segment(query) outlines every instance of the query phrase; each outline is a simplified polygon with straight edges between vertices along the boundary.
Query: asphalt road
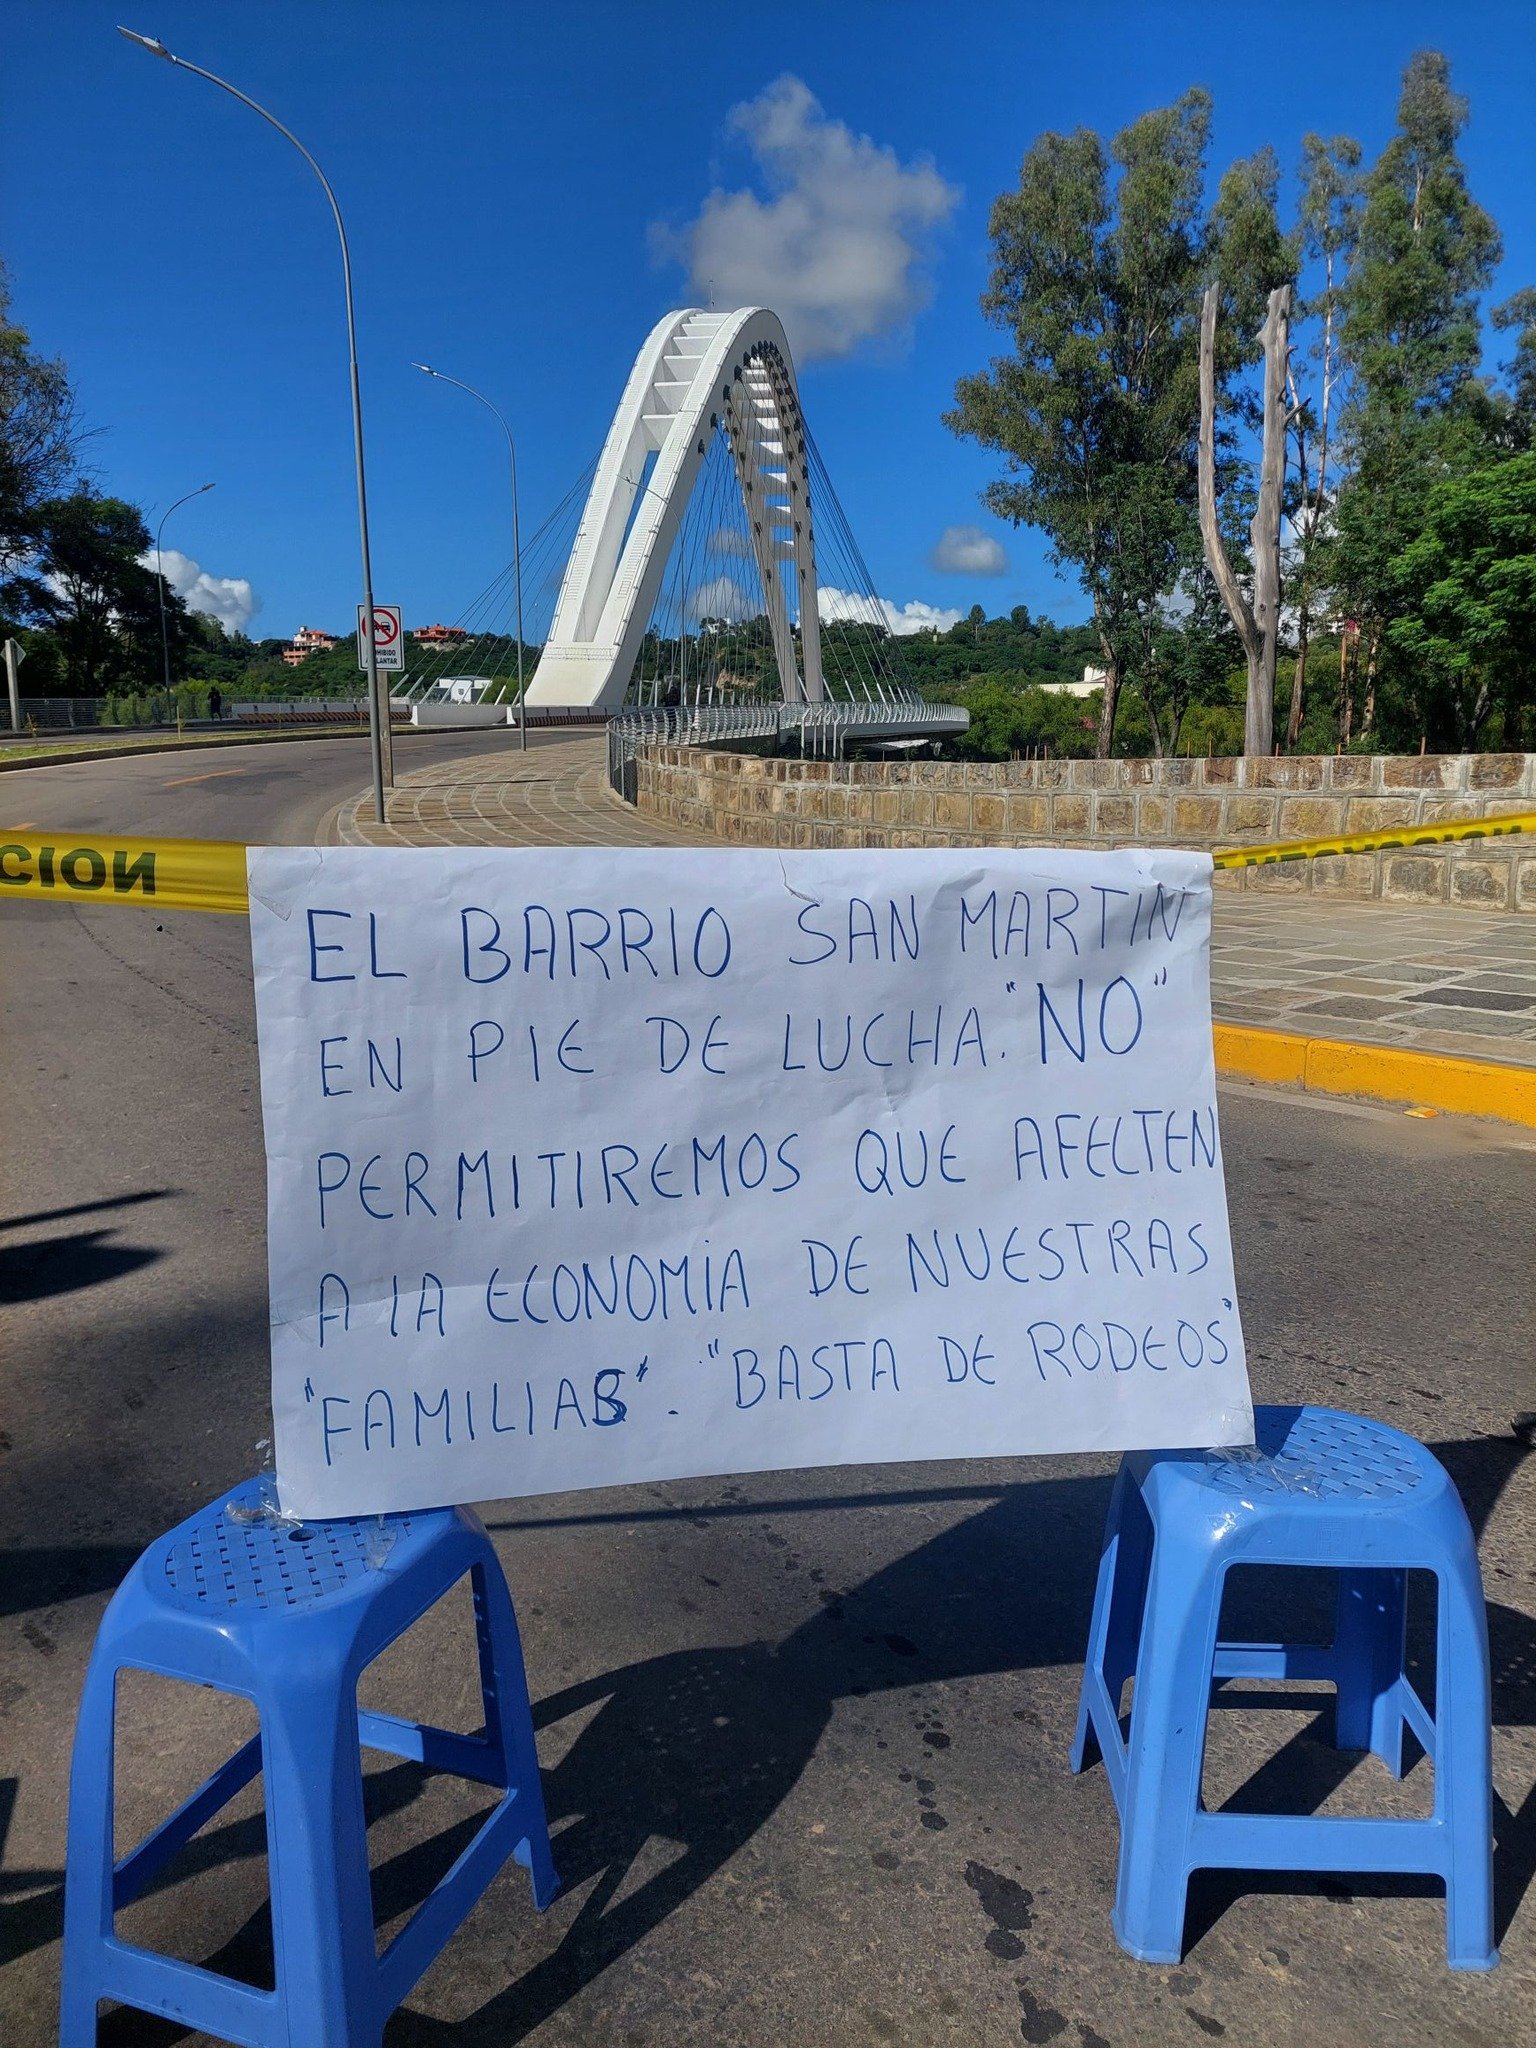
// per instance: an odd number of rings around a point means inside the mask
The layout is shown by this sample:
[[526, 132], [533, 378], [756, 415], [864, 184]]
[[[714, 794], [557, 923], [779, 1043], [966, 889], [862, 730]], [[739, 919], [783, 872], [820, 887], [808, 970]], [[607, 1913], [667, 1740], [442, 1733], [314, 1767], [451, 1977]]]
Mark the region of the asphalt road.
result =
[[[1175, 1970], [1133, 1964], [1110, 1935], [1116, 1831], [1103, 1771], [1074, 1780], [1064, 1768], [1107, 1490], [1106, 1464], [1086, 1458], [815, 1472], [585, 1494], [488, 1509], [520, 1608], [564, 1893], [541, 1921], [519, 1870], [507, 1871], [390, 2028], [390, 2048], [587, 2048], [1048, 2043], [1101, 2048], [1168, 2042], [1415, 2048], [1536, 2041], [1536, 1469], [1509, 1430], [1515, 1412], [1536, 1406], [1536, 1149], [1505, 1132], [1231, 1088], [1222, 1102], [1241, 1296], [1257, 1397], [1330, 1401], [1403, 1425], [1441, 1450], [1479, 1527], [1494, 1656], [1502, 1968], [1486, 1977], [1450, 1977], [1433, 1888], [1367, 1880], [1196, 1880], [1187, 1959]], [[41, 2048], [54, 2028], [68, 1746], [80, 1680], [105, 1598], [144, 1543], [252, 1467], [267, 1425], [262, 1160], [246, 925], [214, 916], [11, 903], [0, 912], [4, 1144], [0, 1287], [0, 2041]], [[0, 780], [5, 823], [300, 842], [367, 777], [366, 743], [333, 741], [35, 769]], [[1292, 1710], [1214, 1714], [1207, 1795], [1340, 1810], [1423, 1811], [1427, 1765], [1394, 1788], [1378, 1765], [1332, 1750], [1328, 1704], [1310, 1693]], [[131, 1909], [126, 1932], [235, 1972], [271, 1970], [255, 1787], [176, 1882]], [[122, 1700], [121, 1827], [140, 1833], [244, 1734], [232, 1703], [145, 1680]], [[369, 1777], [379, 1912], [392, 1925], [459, 1849], [467, 1811], [455, 1790], [388, 1763]], [[466, 1712], [472, 1680], [460, 1615], [444, 1608], [369, 1679], [396, 1711]], [[160, 2023], [118, 2014], [101, 2031], [118, 2048], [186, 2038]], [[1264, 1634], [1306, 1611], [1314, 1588], [1265, 1595]], [[411, 762], [483, 749], [469, 737], [411, 741]]]

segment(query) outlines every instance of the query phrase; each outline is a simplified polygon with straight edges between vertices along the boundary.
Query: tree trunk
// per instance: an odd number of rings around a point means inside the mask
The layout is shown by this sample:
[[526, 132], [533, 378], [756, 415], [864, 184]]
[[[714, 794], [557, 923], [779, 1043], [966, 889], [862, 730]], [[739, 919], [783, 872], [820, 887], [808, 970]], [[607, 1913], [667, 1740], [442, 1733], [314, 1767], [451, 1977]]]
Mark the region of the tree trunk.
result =
[[1358, 629], [1346, 624], [1341, 635], [1340, 644], [1339, 698], [1338, 709], [1338, 748], [1341, 752], [1348, 747], [1352, 736], [1353, 714], [1353, 680], [1358, 644]]
[[1293, 674], [1286, 734], [1286, 751], [1294, 751], [1297, 747], [1304, 710], [1305, 673], [1308, 655], [1310, 619], [1305, 599], [1299, 609], [1296, 660]]
[[1272, 750], [1274, 685], [1280, 626], [1280, 525], [1285, 456], [1285, 384], [1289, 342], [1290, 286], [1280, 286], [1271, 292], [1262, 337], [1264, 352], [1264, 426], [1258, 503], [1250, 529], [1254, 567], [1255, 604], [1251, 608], [1231, 568], [1221, 536], [1218, 514], [1215, 466], [1215, 375], [1214, 348], [1219, 288], [1214, 282], [1207, 290], [1202, 307], [1199, 350], [1200, 413], [1198, 465], [1200, 527], [1205, 561], [1242, 643], [1247, 667], [1245, 753], [1267, 755]]
[[1380, 621], [1373, 621], [1369, 632], [1367, 650], [1365, 695], [1360, 729], [1362, 738], [1373, 731], [1376, 703], [1376, 689], [1382, 631]]
[[1207, 289], [1202, 307], [1199, 343], [1199, 380], [1200, 414], [1198, 448], [1199, 521], [1205, 562], [1244, 648], [1249, 674], [1249, 695], [1260, 647], [1256, 622], [1230, 566], [1220, 532], [1215, 471], [1215, 380], [1214, 347], [1219, 287], [1214, 281]]
[[1272, 752], [1275, 681], [1281, 621], [1281, 534], [1285, 461], [1285, 387], [1289, 353], [1291, 286], [1283, 284], [1270, 292], [1262, 335], [1264, 362], [1263, 436], [1258, 501], [1250, 528], [1251, 550], [1254, 567], [1254, 617], [1261, 642], [1257, 677], [1250, 671], [1244, 750], [1257, 755]]
[[1106, 672], [1104, 687], [1104, 695], [1095, 750], [1095, 758], [1102, 760], [1110, 758], [1112, 748], [1118, 701], [1119, 685], [1118, 671], [1112, 664]]
[[1103, 623], [1098, 617], [1098, 604], [1095, 598], [1096, 627], [1105, 664], [1104, 692], [1094, 758], [1102, 760], [1110, 758], [1115, 726], [1120, 682], [1119, 665]]
[[1151, 733], [1154, 759], [1162, 760], [1166, 754], [1155, 703], [1151, 696], [1143, 692], [1143, 702], [1146, 712]]
[[1141, 679], [1140, 692], [1147, 715], [1152, 738], [1154, 759], [1162, 760], [1165, 750], [1154, 692], [1154, 679], [1156, 675], [1156, 661], [1148, 619], [1144, 615], [1141, 622]]

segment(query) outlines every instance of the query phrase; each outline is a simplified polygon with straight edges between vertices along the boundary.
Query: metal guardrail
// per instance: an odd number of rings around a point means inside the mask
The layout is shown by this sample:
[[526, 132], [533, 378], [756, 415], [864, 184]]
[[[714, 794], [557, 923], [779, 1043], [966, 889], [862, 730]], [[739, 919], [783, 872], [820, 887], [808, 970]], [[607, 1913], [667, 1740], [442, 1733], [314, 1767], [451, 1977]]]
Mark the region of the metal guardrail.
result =
[[[314, 698], [241, 700], [227, 704], [224, 715], [227, 719], [244, 724], [272, 725], [297, 723], [353, 723], [366, 725], [368, 721], [367, 697], [334, 699]], [[391, 701], [391, 718], [409, 719], [409, 707], [398, 706]]]
[[811, 704], [784, 704], [777, 706], [780, 732], [799, 730], [803, 750], [817, 757], [840, 758], [846, 738], [922, 738], [966, 731], [970, 716], [962, 707], [916, 700], [862, 703], [826, 702]]
[[30, 697], [22, 696], [19, 701], [23, 731], [30, 725], [40, 729], [84, 727], [96, 727], [100, 722], [101, 699], [58, 696]]
[[959, 707], [918, 701], [873, 703], [824, 702], [682, 707], [620, 713], [608, 727], [609, 785], [628, 802], [635, 802], [634, 751], [643, 744], [701, 745], [757, 738], [798, 737], [802, 751], [819, 758], [840, 758], [848, 738], [934, 737], [966, 730], [969, 715]]

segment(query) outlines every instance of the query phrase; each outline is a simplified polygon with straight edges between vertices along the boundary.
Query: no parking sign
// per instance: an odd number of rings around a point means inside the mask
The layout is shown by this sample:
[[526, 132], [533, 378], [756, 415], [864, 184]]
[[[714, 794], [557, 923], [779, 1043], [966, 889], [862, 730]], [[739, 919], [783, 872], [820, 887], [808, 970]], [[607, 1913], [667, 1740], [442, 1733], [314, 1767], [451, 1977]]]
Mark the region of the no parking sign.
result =
[[[403, 665], [402, 608], [376, 604], [372, 609], [371, 622], [377, 669], [381, 671], [402, 671]], [[357, 609], [358, 663], [360, 669], [366, 672], [368, 665], [369, 614], [366, 607], [359, 605]]]

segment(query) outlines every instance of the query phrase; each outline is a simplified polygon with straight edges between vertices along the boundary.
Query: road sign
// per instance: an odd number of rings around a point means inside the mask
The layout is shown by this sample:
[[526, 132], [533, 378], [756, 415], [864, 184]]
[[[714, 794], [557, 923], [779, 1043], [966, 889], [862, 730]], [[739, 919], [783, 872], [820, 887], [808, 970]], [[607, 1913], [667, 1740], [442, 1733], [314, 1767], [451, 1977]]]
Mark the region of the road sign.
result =
[[[400, 671], [404, 668], [403, 653], [402, 615], [399, 607], [375, 604], [372, 614], [376, 664], [378, 671]], [[360, 604], [357, 608], [358, 628], [358, 665], [365, 673], [368, 667], [366, 610]]]

